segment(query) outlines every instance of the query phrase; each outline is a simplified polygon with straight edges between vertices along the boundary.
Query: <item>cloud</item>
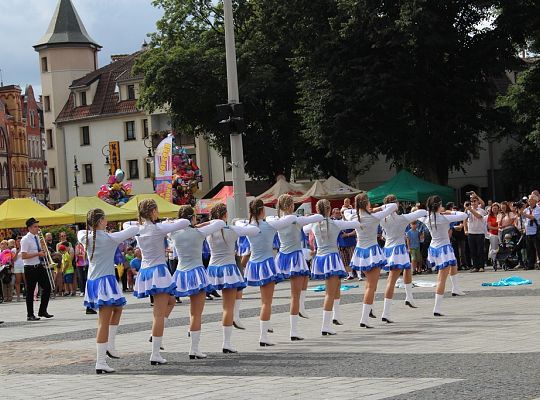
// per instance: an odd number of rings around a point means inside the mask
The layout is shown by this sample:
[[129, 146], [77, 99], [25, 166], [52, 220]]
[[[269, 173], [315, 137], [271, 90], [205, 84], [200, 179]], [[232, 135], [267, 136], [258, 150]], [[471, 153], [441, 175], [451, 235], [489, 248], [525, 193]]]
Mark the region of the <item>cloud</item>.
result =
[[[36, 96], [40, 94], [40, 79], [38, 55], [32, 47], [43, 35], [47, 29], [58, 0], [0, 0], [0, 30], [1, 46], [0, 67], [2, 71], [4, 84], [17, 84], [23, 87], [29, 83], [35, 88]], [[139, 49], [149, 33], [155, 31], [155, 24], [162, 14], [161, 10], [153, 7], [150, 0], [72, 0], [72, 1], [90, 36], [104, 47], [99, 54], [99, 65], [103, 66], [109, 63], [111, 54], [131, 53]]]

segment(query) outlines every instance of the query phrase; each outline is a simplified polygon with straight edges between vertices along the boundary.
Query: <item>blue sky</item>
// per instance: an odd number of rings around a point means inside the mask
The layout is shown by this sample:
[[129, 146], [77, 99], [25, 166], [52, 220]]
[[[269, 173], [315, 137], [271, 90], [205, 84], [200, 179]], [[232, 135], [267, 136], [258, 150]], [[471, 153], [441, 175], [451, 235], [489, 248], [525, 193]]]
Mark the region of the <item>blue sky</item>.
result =
[[[35, 88], [36, 97], [41, 94], [41, 90], [38, 57], [32, 46], [42, 37], [46, 30], [50, 21], [58, 0], [0, 0], [0, 69], [2, 70], [4, 85], [19, 84], [24, 90], [25, 85], [30, 84]], [[155, 23], [162, 15], [161, 10], [153, 7], [150, 0], [72, 0], [90, 36], [104, 47], [99, 54], [99, 65], [103, 66], [109, 63], [111, 54], [131, 53], [139, 49], [149, 33], [155, 31]]]

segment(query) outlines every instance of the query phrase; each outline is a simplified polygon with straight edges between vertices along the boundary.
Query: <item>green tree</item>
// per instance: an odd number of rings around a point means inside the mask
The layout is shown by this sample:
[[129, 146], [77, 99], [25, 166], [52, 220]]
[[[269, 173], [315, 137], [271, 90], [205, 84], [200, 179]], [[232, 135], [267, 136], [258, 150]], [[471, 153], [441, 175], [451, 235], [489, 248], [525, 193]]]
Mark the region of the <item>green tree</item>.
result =
[[[229, 136], [218, 128], [215, 105], [227, 102], [223, 17], [221, 6], [212, 1], [193, 1], [155, 0], [154, 5], [164, 8], [164, 15], [157, 25], [157, 32], [152, 35], [151, 48], [142, 55], [135, 68], [137, 72], [142, 72], [145, 78], [140, 103], [149, 112], [168, 103], [175, 130], [203, 136], [224, 156], [230, 154]], [[273, 179], [279, 174], [289, 175], [299, 152], [305, 152], [306, 145], [298, 134], [300, 128], [299, 119], [295, 112], [297, 98], [294, 74], [288, 63], [294, 42], [280, 26], [279, 11], [271, 11], [270, 2], [277, 6], [280, 2], [239, 0], [234, 3], [240, 99], [244, 105], [247, 125], [244, 136], [244, 153], [247, 164], [245, 169], [252, 177]]]
[[295, 63], [300, 82], [301, 114], [305, 135], [323, 148], [330, 143], [339, 144], [333, 151], [357, 162], [367, 155], [382, 154], [396, 166], [416, 169], [429, 179], [443, 184], [447, 183], [449, 170], [462, 168], [478, 151], [482, 135], [493, 129], [493, 106], [496, 95], [490, 80], [514, 64], [515, 52], [505, 28], [497, 25], [482, 27], [482, 23], [492, 17], [497, 2], [453, 0], [413, 0], [394, 2], [363, 0], [339, 0], [332, 16], [318, 20], [316, 15], [306, 14], [302, 26], [315, 24], [323, 35], [313, 39], [308, 38], [299, 49]]

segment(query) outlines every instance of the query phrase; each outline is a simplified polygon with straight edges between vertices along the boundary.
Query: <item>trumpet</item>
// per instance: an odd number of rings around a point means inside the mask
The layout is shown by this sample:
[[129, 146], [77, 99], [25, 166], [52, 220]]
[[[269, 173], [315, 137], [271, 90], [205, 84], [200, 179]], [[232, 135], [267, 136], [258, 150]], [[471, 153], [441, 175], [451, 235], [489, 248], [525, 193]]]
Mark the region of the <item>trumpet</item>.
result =
[[56, 288], [53, 273], [53, 269], [57, 268], [58, 264], [54, 262], [51, 255], [41, 229], [38, 233], [39, 240], [43, 251], [45, 252], [45, 257], [40, 257], [41, 260], [46, 270], [49, 281], [51, 288], [51, 292], [54, 293]]

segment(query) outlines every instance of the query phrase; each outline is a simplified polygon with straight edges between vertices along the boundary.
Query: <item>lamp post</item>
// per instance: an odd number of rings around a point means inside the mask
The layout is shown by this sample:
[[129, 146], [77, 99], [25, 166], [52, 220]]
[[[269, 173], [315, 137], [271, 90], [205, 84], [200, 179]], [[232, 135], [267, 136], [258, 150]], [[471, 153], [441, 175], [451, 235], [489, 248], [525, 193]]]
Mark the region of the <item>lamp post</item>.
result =
[[107, 176], [110, 175], [111, 164], [110, 163], [110, 149], [108, 144], [107, 144], [103, 146], [101, 150], [102, 154], [105, 158], [104, 166], [107, 168], [108, 172]]
[[[230, 138], [231, 148], [231, 160], [233, 180], [233, 195], [235, 207], [235, 218], [247, 217], [245, 176], [242, 137], [242, 132], [231, 130]], [[234, 27], [232, 0], [223, 0], [224, 10], [225, 40], [227, 77], [228, 97], [228, 102], [233, 108], [235, 104], [239, 104], [239, 95], [236, 58]]]
[[77, 160], [76, 156], [74, 156], [74, 185], [75, 193], [78, 198], [79, 194], [79, 191], [78, 176], [80, 173], [80, 171], [78, 167]]
[[[147, 157], [145, 157], [145, 162], [148, 164], [152, 164], [154, 161], [153, 149], [152, 140], [150, 137], [151, 136], [147, 136], [143, 138], [143, 143], [144, 145], [147, 149]], [[147, 141], [149, 141], [149, 144], [147, 144]]]

